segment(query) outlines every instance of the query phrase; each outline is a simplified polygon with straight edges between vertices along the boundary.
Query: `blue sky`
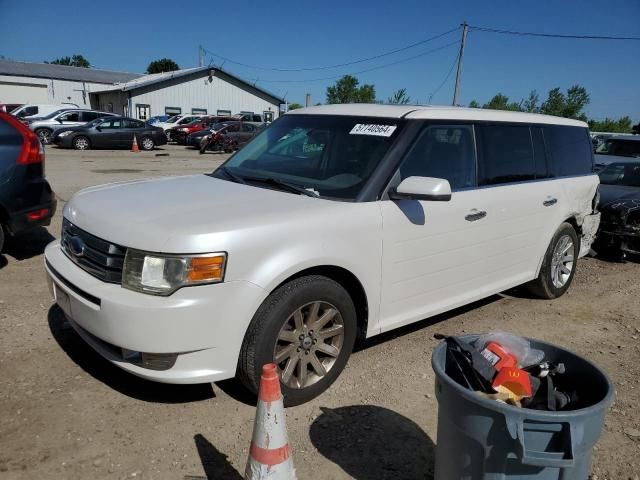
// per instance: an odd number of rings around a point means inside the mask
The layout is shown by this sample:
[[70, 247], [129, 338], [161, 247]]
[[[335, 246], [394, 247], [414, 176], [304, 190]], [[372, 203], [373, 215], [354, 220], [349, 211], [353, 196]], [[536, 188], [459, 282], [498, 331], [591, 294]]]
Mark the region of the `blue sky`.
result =
[[[182, 67], [197, 66], [199, 45], [237, 62], [266, 67], [310, 67], [343, 63], [389, 51], [449, 30], [465, 20], [472, 25], [524, 31], [577, 34], [640, 36], [640, 0], [539, 0], [531, 2], [509, 0], [411, 1], [287, 1], [204, 2], [152, 1], [65, 2], [0, 0], [0, 55], [14, 60], [41, 61], [76, 53], [83, 54], [95, 67], [122, 71], [143, 72], [151, 59], [171, 57]], [[593, 118], [631, 116], [635, 123], [640, 121], [640, 42], [551, 39], [509, 36], [471, 31], [466, 48], [460, 102], [466, 104], [474, 98], [482, 103], [498, 91], [518, 101], [535, 88], [543, 99], [553, 86], [565, 89], [576, 83], [585, 86], [593, 99], [586, 112]], [[414, 102], [440, 104], [451, 104], [455, 70], [437, 93], [457, 54], [457, 46], [453, 45], [412, 60], [358, 75], [361, 83], [374, 83], [378, 98], [386, 100], [396, 88], [405, 87]], [[224, 68], [286, 98], [290, 102], [304, 103], [304, 93], [311, 93], [313, 102], [324, 101], [326, 89], [334, 80], [312, 81], [307, 80], [351, 73], [404, 59], [458, 40], [458, 32], [409, 50], [351, 67], [302, 72], [278, 72], [257, 70], [226, 62]], [[206, 63], [223, 60], [206, 55]]]

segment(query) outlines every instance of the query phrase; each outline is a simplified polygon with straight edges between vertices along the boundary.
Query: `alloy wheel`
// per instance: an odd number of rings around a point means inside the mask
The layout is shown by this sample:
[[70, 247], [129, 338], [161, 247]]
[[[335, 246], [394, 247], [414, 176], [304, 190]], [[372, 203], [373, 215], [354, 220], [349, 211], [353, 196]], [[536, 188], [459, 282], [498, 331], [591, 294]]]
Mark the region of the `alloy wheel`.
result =
[[89, 143], [87, 139], [83, 137], [78, 137], [80, 138], [75, 139], [74, 144], [75, 148], [79, 150], [87, 150], [89, 147]]
[[336, 307], [326, 302], [317, 301], [305, 305], [294, 311], [286, 321], [279, 332], [274, 351], [274, 361], [278, 366], [281, 382], [290, 388], [300, 389], [310, 386], [325, 377], [334, 365], [342, 349], [344, 343], [345, 331], [343, 318]]
[[551, 261], [551, 278], [553, 285], [557, 288], [562, 288], [566, 284], [570, 277], [574, 267], [574, 245], [573, 241], [569, 235], [563, 235], [558, 240], [554, 249]]
[[144, 150], [152, 150], [154, 146], [154, 142], [150, 138], [146, 138], [142, 140], [142, 146]]

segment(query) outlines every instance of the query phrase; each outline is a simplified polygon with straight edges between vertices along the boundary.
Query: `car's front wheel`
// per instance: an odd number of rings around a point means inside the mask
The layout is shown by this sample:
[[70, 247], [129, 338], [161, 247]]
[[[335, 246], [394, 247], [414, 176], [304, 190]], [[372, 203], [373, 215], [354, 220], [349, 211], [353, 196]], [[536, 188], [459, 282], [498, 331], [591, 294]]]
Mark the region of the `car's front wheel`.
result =
[[78, 136], [73, 139], [72, 145], [73, 144], [74, 149], [79, 150], [87, 150], [91, 148], [90, 142], [88, 138], [84, 136]]
[[150, 151], [154, 149], [155, 145], [155, 144], [152, 138], [148, 137], [143, 137], [140, 142], [140, 145], [142, 149], [146, 151]]
[[37, 135], [43, 144], [48, 144], [51, 142], [52, 134], [52, 130], [51, 130], [47, 128], [40, 128], [35, 130], [36, 135]]
[[293, 280], [276, 289], [263, 303], [254, 316], [245, 337], [239, 358], [238, 375], [245, 386], [254, 393], [258, 391], [261, 369], [264, 364], [273, 362], [277, 364], [285, 406], [293, 406], [309, 401], [327, 389], [337, 378], [345, 366], [352, 350], [356, 337], [357, 323], [355, 306], [347, 291], [338, 283], [324, 276], [308, 276]]
[[569, 287], [574, 277], [580, 248], [579, 241], [576, 231], [572, 225], [565, 222], [557, 230], [545, 254], [538, 278], [531, 282], [527, 285], [529, 289], [535, 296], [546, 299], [551, 299], [559, 297], [564, 294]]

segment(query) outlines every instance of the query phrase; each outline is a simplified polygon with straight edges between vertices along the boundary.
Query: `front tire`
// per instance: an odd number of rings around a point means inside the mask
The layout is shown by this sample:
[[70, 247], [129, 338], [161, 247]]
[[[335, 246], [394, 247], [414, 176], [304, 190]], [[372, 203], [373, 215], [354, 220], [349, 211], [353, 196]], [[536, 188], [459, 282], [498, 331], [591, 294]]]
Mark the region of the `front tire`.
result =
[[272, 362], [277, 364], [285, 406], [299, 405], [313, 399], [327, 389], [337, 378], [345, 366], [353, 348], [356, 336], [357, 322], [355, 306], [347, 291], [338, 283], [326, 277], [314, 275], [295, 279], [278, 288], [265, 300], [256, 313], [246, 333], [239, 358], [238, 375], [243, 384], [253, 393], [257, 394], [262, 366]]
[[576, 269], [576, 265], [580, 249], [579, 240], [576, 231], [572, 225], [565, 222], [557, 230], [545, 254], [538, 278], [528, 284], [527, 287], [532, 294], [543, 299], [553, 299], [562, 296], [567, 290], [572, 282]]
[[155, 144], [152, 138], [148, 137], [143, 137], [140, 141], [140, 145], [142, 149], [146, 151], [150, 151], [154, 149], [155, 148]]
[[47, 128], [38, 128], [40, 129], [36, 129], [34, 133], [38, 136], [42, 143], [46, 145], [50, 144], [53, 131]]
[[73, 144], [74, 149], [79, 150], [88, 150], [92, 147], [91, 146], [89, 139], [85, 136], [78, 136], [73, 139], [72, 145]]

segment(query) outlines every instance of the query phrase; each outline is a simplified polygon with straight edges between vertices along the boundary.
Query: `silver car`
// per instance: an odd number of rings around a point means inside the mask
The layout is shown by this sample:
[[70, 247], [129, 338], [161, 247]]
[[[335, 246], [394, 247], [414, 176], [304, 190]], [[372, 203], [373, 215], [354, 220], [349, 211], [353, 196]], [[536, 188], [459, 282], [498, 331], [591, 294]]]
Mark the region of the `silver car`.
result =
[[28, 125], [31, 130], [35, 132], [44, 144], [49, 144], [54, 132], [61, 128], [83, 125], [100, 117], [114, 116], [116, 114], [112, 113], [85, 109], [62, 109], [46, 116], [33, 118], [28, 120]]

